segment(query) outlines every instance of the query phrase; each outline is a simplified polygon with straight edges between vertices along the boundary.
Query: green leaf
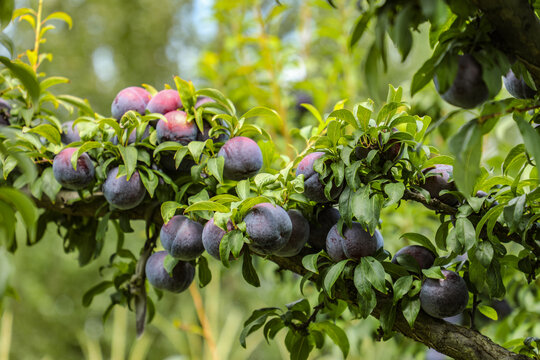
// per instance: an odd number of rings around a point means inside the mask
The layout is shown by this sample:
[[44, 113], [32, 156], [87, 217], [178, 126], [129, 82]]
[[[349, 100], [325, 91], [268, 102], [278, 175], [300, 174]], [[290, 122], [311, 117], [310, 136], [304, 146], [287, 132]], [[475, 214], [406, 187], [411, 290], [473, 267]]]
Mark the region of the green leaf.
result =
[[83, 295], [82, 302], [83, 306], [86, 307], [90, 306], [95, 296], [103, 292], [114, 285], [112, 281], [103, 281], [93, 287], [84, 293], [86, 294]]
[[70, 95], [58, 95], [57, 99], [68, 103], [73, 105], [77, 107], [82, 115], [87, 115], [92, 117], [94, 116], [94, 112], [88, 102], [88, 100], [84, 99], [84, 100], [78, 97]]
[[464, 251], [468, 251], [470, 249], [476, 244], [476, 240], [475, 231], [473, 224], [466, 218], [461, 218], [461, 217], [456, 220], [456, 225], [454, 229], [454, 235], [459, 242], [463, 245]]
[[422, 269], [422, 273], [428, 278], [437, 279], [445, 279], [445, 276], [442, 274], [441, 269], [439, 266], [434, 266], [428, 269]]
[[387, 194], [388, 198], [387, 203], [386, 201], [385, 206], [389, 206], [396, 203], [400, 200], [401, 200], [404, 194], [405, 188], [404, 184], [400, 182], [396, 182], [398, 183], [390, 183], [385, 185], [384, 188], [384, 192]]
[[35, 228], [38, 218], [38, 213], [36, 208], [33, 202], [30, 198], [20, 191], [16, 189], [8, 187], [0, 187], [0, 200], [12, 205], [20, 214], [25, 224], [26, 230], [32, 242], [35, 237]]
[[242, 347], [246, 348], [246, 344], [245, 340], [247, 336], [248, 336], [252, 333], [260, 328], [265, 323], [267, 318], [272, 315], [276, 315], [276, 310], [280, 310], [277, 308], [263, 308], [254, 311], [250, 317], [244, 322], [244, 328], [240, 335], [240, 343]]
[[357, 22], [354, 27], [351, 35], [349, 41], [349, 48], [353, 48], [355, 44], [359, 41], [367, 28], [370, 21], [373, 15], [373, 12], [366, 12], [361, 16], [359, 17]]
[[50, 20], [56, 19], [61, 20], [67, 23], [70, 30], [72, 27], [72, 19], [69, 15], [64, 12], [53, 12], [44, 19], [43, 22], [44, 23]]
[[350, 345], [346, 334], [344, 330], [340, 327], [328, 321], [312, 323], [310, 325], [310, 329], [316, 330], [321, 332], [325, 334], [339, 347], [343, 354], [343, 358], [347, 358], [350, 349]]
[[357, 290], [361, 298], [361, 300], [358, 305], [360, 314], [362, 318], [367, 318], [371, 313], [375, 307], [377, 303], [376, 295], [372, 288], [371, 283], [369, 282], [362, 266], [360, 264], [356, 266], [354, 273], [354, 283]]
[[60, 134], [57, 128], [52, 125], [48, 124], [42, 124], [32, 128], [25, 128], [24, 131], [37, 134], [44, 137], [46, 139], [51, 143], [57, 145], [61, 145], [61, 139]]
[[208, 266], [208, 261], [204, 256], [200, 256], [197, 262], [198, 275], [199, 283], [199, 287], [203, 288], [204, 287], [211, 281], [212, 277], [212, 275], [210, 270]]
[[312, 272], [317, 274], [319, 273], [317, 263], [320, 253], [316, 253], [318, 254], [311, 254], [307, 255], [302, 258], [302, 263], [305, 269]]
[[343, 271], [345, 266], [349, 260], [350, 259], [346, 259], [339, 262], [331, 266], [326, 274], [324, 278], [323, 284], [324, 288], [331, 298], [332, 291], [332, 287], [333, 287], [335, 283], [341, 275]]
[[178, 76], [174, 76], [174, 81], [181, 99], [182, 104], [185, 109], [192, 109], [195, 105], [194, 96], [195, 98], [195, 90], [193, 85], [191, 81], [186, 81], [182, 79]]
[[[155, 149], [153, 153], [154, 158], [159, 152], [164, 151], [176, 151], [185, 147], [181, 144], [173, 141], [168, 141], [158, 145]], [[187, 153], [187, 148], [186, 151]]]
[[236, 192], [239, 198], [243, 200], [249, 199], [250, 195], [250, 184], [249, 180], [242, 180], [237, 183], [236, 188]]
[[208, 201], [200, 201], [196, 203], [187, 207], [184, 211], [185, 213], [193, 211], [212, 211], [221, 212], [225, 213], [230, 211], [230, 209], [226, 206], [216, 202]]
[[361, 258], [360, 264], [362, 271], [362, 273], [373, 286], [374, 288], [383, 293], [387, 293], [385, 278], [385, 272], [384, 268], [381, 263], [372, 257], [370, 256]]
[[496, 321], [497, 319], [498, 321], [498, 315], [495, 309], [489, 306], [485, 305], [480, 305], [479, 304], [478, 309], [482, 314], [491, 319]]
[[515, 112], [513, 117], [517, 124], [524, 141], [525, 146], [527, 150], [530, 154], [535, 160], [537, 167], [540, 162], [540, 135], [523, 117], [516, 113]]
[[161, 215], [163, 219], [164, 224], [168, 223], [168, 222], [175, 214], [177, 209], [181, 209], [182, 207], [179, 203], [172, 201], [166, 201], [168, 202], [164, 202], [161, 206]]
[[126, 168], [126, 181], [130, 181], [129, 180], [134, 172], [136, 167], [138, 156], [137, 148], [134, 146], [129, 146], [125, 147], [119, 144], [118, 148]]
[[28, 65], [19, 60], [13, 60], [13, 61], [6, 57], [0, 55], [0, 62], [4, 64], [21, 82], [24, 87], [32, 99], [32, 101], [36, 106], [39, 104], [40, 88], [36, 75], [33, 69]]
[[260, 106], [251, 109], [242, 116], [242, 118], [261, 117], [265, 118], [275, 123], [280, 124], [282, 123], [282, 120], [278, 112], [272, 109], [266, 107]]
[[379, 194], [371, 194], [369, 185], [362, 187], [352, 194], [351, 202], [352, 212], [357, 221], [363, 224], [366, 224], [370, 233], [373, 233], [379, 223], [380, 212], [383, 204], [383, 197]]
[[420, 300], [418, 299], [404, 298], [401, 305], [402, 311], [404, 316], [408, 323], [411, 328], [414, 328], [414, 324], [421, 307]]
[[290, 360], [307, 360], [311, 351], [314, 346], [309, 340], [309, 336], [297, 333], [290, 349]]
[[449, 140], [449, 147], [455, 158], [453, 170], [453, 177], [459, 191], [463, 193], [468, 198], [472, 195], [476, 182], [481, 173], [480, 168], [480, 161], [482, 153], [482, 132], [477, 121], [473, 120], [462, 126], [456, 134]]
[[2, 44], [8, 51], [11, 57], [13, 56], [14, 46], [13, 42], [10, 37], [9, 37], [4, 33], [0, 33], [0, 44]]
[[163, 266], [167, 273], [172, 277], [172, 273], [177, 264], [181, 261], [180, 260], [171, 256], [170, 254], [167, 254], [164, 259], [163, 262]]
[[411, 241], [418, 243], [423, 246], [425, 247], [435, 254], [437, 254], [436, 248], [435, 247], [431, 241], [425, 236], [421, 234], [415, 233], [406, 233], [402, 235], [401, 235], [400, 239], [405, 238]]
[[334, 111], [327, 116], [330, 118], [334, 117], [338, 119], [343, 120], [352, 126], [354, 127], [352, 128], [358, 129], [360, 124], [357, 121], [354, 116], [349, 110], [345, 109], [339, 109]]
[[217, 157], [215, 158], [210, 158], [207, 163], [207, 166], [210, 173], [212, 175], [217, 179], [219, 183], [222, 183], [223, 181], [224, 157]]
[[243, 276], [246, 281], [247, 282], [251, 285], [255, 287], [260, 287], [260, 281], [256, 271], [252, 263], [252, 258], [249, 252], [250, 251], [245, 251], [243, 256], [242, 273]]
[[190, 141], [188, 145], [187, 146], [193, 158], [197, 164], [199, 163], [201, 155], [205, 147], [206, 142], [196, 141]]
[[1, 29], [4, 29], [11, 21], [14, 8], [14, 0], [4, 0], [0, 1], [0, 19]]
[[397, 280], [393, 285], [394, 296], [393, 297], [394, 304], [396, 304], [398, 300], [399, 300], [411, 289], [413, 281], [413, 277], [411, 276], [405, 276], [407, 277], [402, 277]]

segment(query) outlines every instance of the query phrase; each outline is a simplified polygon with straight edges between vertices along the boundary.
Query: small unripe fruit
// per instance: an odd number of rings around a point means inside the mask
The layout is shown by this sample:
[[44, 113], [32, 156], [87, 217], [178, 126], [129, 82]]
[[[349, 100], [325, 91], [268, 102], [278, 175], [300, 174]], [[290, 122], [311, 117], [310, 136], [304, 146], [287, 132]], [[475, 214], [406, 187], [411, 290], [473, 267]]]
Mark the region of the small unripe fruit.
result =
[[257, 174], [263, 166], [263, 158], [261, 150], [255, 141], [246, 137], [234, 137], [226, 142], [220, 150], [219, 149], [218, 156], [224, 157], [224, 167], [223, 174], [226, 179], [237, 180], [237, 181], [246, 179]]
[[255, 252], [263, 254], [272, 254], [285, 246], [291, 235], [292, 229], [292, 223], [290, 218], [286, 211], [279, 206], [274, 205], [270, 203], [261, 203], [254, 206], [247, 214], [244, 219], [248, 236], [252, 241], [251, 247]]
[[441, 270], [446, 279], [426, 279], [422, 285], [420, 293], [420, 300], [422, 309], [428, 314], [437, 318], [442, 318], [454, 316], [463, 312], [467, 305], [469, 297], [468, 290], [465, 281], [457, 273], [447, 270]]
[[145, 109], [151, 98], [150, 93], [144, 89], [140, 87], [129, 87], [120, 91], [115, 98], [111, 106], [111, 110], [112, 116], [118, 120], [120, 120], [125, 113], [130, 110], [136, 111], [140, 114], [145, 114]]
[[151, 113], [159, 113], [164, 115], [169, 112], [178, 110], [178, 109], [182, 108], [182, 103], [179, 94], [176, 90], [167, 89], [159, 92], [155, 95], [152, 98], [147, 104], [146, 109]]
[[187, 289], [194, 279], [195, 269], [189, 262], [179, 261], [177, 265], [173, 268], [171, 276], [164, 268], [164, 260], [167, 255], [167, 251], [160, 251], [151, 255], [148, 259], [145, 268], [146, 276], [150, 284], [156, 288], [176, 293], [179, 293]]
[[128, 181], [126, 181], [126, 175], [117, 178], [119, 168], [117, 167], [109, 171], [106, 181], [103, 184], [102, 188], [105, 198], [110, 204], [119, 209], [124, 210], [130, 209], [136, 207], [143, 201], [146, 194], [146, 191], [141, 181], [138, 171], [134, 172]]
[[95, 172], [93, 163], [88, 155], [84, 152], [77, 160], [77, 167], [75, 170], [71, 163], [71, 158], [73, 154], [78, 148], [66, 148], [56, 155], [53, 161], [53, 173], [56, 180], [65, 188], [73, 190], [78, 190], [86, 188], [94, 179]]
[[160, 233], [161, 242], [164, 248], [172, 257], [187, 261], [192, 260], [200, 256], [204, 250], [202, 239], [203, 226], [199, 223], [192, 220], [182, 215], [175, 215], [167, 223], [162, 226]]

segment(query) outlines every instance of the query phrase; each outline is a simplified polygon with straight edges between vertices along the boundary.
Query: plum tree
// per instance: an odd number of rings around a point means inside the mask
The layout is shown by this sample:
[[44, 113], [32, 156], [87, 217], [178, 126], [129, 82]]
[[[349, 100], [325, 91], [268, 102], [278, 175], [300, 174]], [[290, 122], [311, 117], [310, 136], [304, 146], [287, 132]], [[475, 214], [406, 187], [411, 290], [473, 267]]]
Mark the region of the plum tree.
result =
[[141, 181], [139, 173], [137, 170], [132, 174], [129, 180], [126, 179], [126, 175], [118, 176], [119, 167], [115, 167], [108, 172], [107, 177], [102, 187], [104, 196], [108, 203], [121, 210], [125, 210], [133, 208], [140, 204], [145, 199], [146, 191]]
[[427, 190], [432, 198], [435, 198], [449, 205], [457, 205], [458, 200], [453, 194], [440, 194], [440, 192], [444, 190], [451, 191], [455, 191], [456, 187], [454, 182], [449, 180], [453, 173], [453, 167], [450, 165], [437, 164], [432, 167], [427, 168], [422, 171], [426, 176], [424, 183], [420, 185], [423, 189]]
[[418, 265], [420, 269], [427, 269], [431, 267], [436, 259], [436, 255], [431, 251], [425, 247], [418, 245], [410, 245], [404, 247], [397, 251], [392, 260], [393, 263], [400, 263], [400, 256], [406, 256], [411, 257]]
[[152, 97], [145, 108], [151, 113], [158, 113], [164, 115], [171, 111], [175, 111], [182, 108], [182, 103], [178, 91], [170, 89], [166, 89], [159, 92]]
[[262, 153], [256, 142], [251, 139], [246, 137], [239, 136], [230, 139], [222, 146], [217, 155], [224, 158], [224, 166], [223, 173], [225, 178], [233, 180], [241, 180], [246, 179], [258, 173], [262, 167], [263, 161]]
[[326, 240], [328, 233], [333, 226], [339, 221], [340, 217], [340, 213], [336, 208], [332, 207], [326, 207], [318, 211], [316, 215], [314, 220], [310, 222], [309, 235], [308, 243], [315, 249], [318, 250], [326, 249]]
[[111, 113], [113, 118], [120, 120], [124, 114], [128, 111], [132, 110], [137, 112], [140, 114], [144, 114], [147, 105], [151, 99], [151, 95], [148, 91], [143, 88], [132, 86], [134, 87], [129, 87], [122, 90], [118, 93], [112, 103], [111, 108]]
[[9, 120], [11, 116], [11, 105], [4, 99], [0, 98], [0, 126], [6, 126], [10, 125], [10, 121]]
[[323, 152], [314, 152], [305, 156], [298, 164], [296, 171], [296, 176], [304, 175], [304, 193], [307, 198], [318, 203], [325, 203], [337, 198], [341, 192], [342, 187], [332, 186], [330, 193], [331, 200], [327, 199], [324, 191], [325, 187], [320, 179], [320, 174], [314, 170], [314, 165], [315, 161], [325, 155]]
[[[457, 61], [458, 63], [456, 76], [448, 89], [441, 96], [446, 102], [459, 107], [467, 109], [473, 108], [489, 99], [489, 91], [487, 86], [482, 77], [482, 67], [472, 54], [464, 54], [458, 56]], [[439, 87], [436, 76], [434, 80], [437, 90]]]
[[282, 207], [268, 203], [260, 203], [252, 207], [244, 219], [246, 226], [246, 232], [252, 242], [251, 247], [254, 251], [263, 254], [272, 254], [284, 247], [287, 243], [292, 233], [292, 224], [291, 219], [286, 211]]
[[[223, 237], [226, 233], [226, 231], [215, 225], [214, 220], [210, 219], [205, 225], [203, 229], [202, 236], [202, 240], [204, 248], [209, 254], [218, 260], [220, 260], [220, 255], [219, 248], [221, 241]], [[233, 225], [230, 219], [227, 223], [227, 233], [233, 229]]]
[[506, 89], [510, 94], [516, 98], [521, 99], [532, 99], [536, 95], [536, 91], [529, 86], [522, 77], [517, 77], [511, 69], [503, 78], [503, 82]]
[[362, 225], [357, 222], [353, 222], [350, 227], [344, 225], [341, 236], [337, 225], [334, 225], [330, 230], [327, 236], [326, 246], [328, 253], [333, 260], [337, 262], [346, 258], [351, 259], [360, 260], [362, 257], [374, 255], [379, 248], [380, 248], [382, 236], [378, 235], [372, 235], [364, 229]]
[[152, 254], [148, 259], [145, 266], [145, 270], [146, 276], [150, 284], [156, 288], [169, 291], [175, 293], [179, 293], [186, 290], [193, 281], [195, 273], [195, 268], [189, 262], [179, 261], [174, 267], [170, 274], [167, 271], [164, 267], [164, 260], [167, 255], [167, 251], [159, 251]]
[[73, 126], [74, 122], [75, 121], [69, 121], [62, 124], [62, 129], [63, 131], [61, 135], [61, 139], [62, 143], [67, 144], [69, 144], [75, 142], [82, 140], [81, 139], [79, 134], [77, 125]]
[[298, 255], [307, 242], [309, 237], [310, 230], [310, 226], [307, 220], [299, 210], [295, 209], [287, 210], [292, 225], [292, 229], [290, 237], [286, 244], [281, 248], [273, 253], [278, 256], [288, 257]]
[[189, 121], [186, 112], [174, 110], [165, 114], [166, 122], [164, 119], [160, 119], [157, 124], [156, 129], [158, 143], [162, 143], [166, 141], [174, 141], [186, 145], [190, 142], [197, 139], [198, 129], [194, 121]]
[[53, 166], [52, 166], [55, 179], [64, 187], [68, 189], [77, 190], [83, 189], [89, 186], [94, 179], [95, 173], [94, 166], [89, 156], [85, 153], [81, 154], [77, 160], [76, 170], [72, 165], [71, 160], [73, 153], [77, 151], [77, 148], [66, 148], [54, 157]]
[[460, 314], [466, 308], [469, 297], [469, 293], [465, 281], [455, 272], [448, 270], [441, 270], [444, 277], [443, 279], [435, 279], [429, 278], [424, 281], [421, 288], [420, 295], [421, 308], [428, 314], [437, 318], [442, 318], [454, 316]]
[[172, 257], [186, 261], [192, 260], [200, 256], [205, 251], [202, 238], [203, 226], [199, 223], [188, 218], [182, 215], [175, 215], [167, 223], [162, 226], [160, 233], [160, 237], [163, 247]]

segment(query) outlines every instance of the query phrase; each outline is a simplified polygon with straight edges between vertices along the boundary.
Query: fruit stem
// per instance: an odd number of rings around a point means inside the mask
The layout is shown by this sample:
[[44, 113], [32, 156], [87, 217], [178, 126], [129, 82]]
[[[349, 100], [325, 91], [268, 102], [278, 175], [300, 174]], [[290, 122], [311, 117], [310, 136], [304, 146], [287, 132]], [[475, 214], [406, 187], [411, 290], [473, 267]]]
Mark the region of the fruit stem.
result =
[[217, 353], [216, 346], [205, 310], [203, 304], [201, 296], [197, 288], [197, 284], [193, 284], [189, 287], [189, 291], [194, 303], [199, 321], [201, 325], [203, 331], [203, 335], [210, 350], [212, 359], [215, 360], [220, 360]]

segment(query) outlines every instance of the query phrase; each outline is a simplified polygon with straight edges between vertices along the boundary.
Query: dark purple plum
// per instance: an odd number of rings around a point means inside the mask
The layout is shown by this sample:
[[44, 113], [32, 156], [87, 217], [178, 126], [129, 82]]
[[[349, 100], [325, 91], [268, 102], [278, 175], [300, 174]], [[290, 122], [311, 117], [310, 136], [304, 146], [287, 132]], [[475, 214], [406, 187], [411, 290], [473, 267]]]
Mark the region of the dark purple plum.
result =
[[65, 144], [69, 144], [75, 142], [81, 141], [77, 125], [73, 126], [74, 121], [69, 121], [62, 124], [62, 127], [61, 142]]
[[431, 267], [436, 259], [436, 255], [428, 249], [422, 246], [418, 245], [409, 245], [411, 246], [406, 246], [397, 251], [392, 260], [392, 263], [398, 264], [398, 257], [404, 255], [408, 255], [412, 257], [418, 264], [421, 269], [427, 269]]
[[[325, 154], [322, 152], [315, 152], [307, 155], [301, 160], [296, 169], [296, 176], [304, 175], [304, 193], [307, 198], [318, 203], [324, 203], [329, 202], [324, 193], [324, 186], [320, 180], [319, 175], [321, 175], [314, 170], [314, 162]], [[337, 187], [333, 186], [330, 194], [332, 199], [335, 200], [339, 195], [341, 193], [342, 187]]]
[[450, 165], [437, 164], [432, 167], [427, 168], [422, 171], [426, 177], [425, 179], [425, 183], [420, 185], [423, 189], [427, 190], [432, 198], [435, 198], [449, 205], [457, 205], [458, 199], [453, 195], [449, 194], [439, 195], [441, 191], [446, 190], [451, 191], [455, 191], [456, 187], [454, 182], [449, 180], [453, 173], [453, 167]]
[[167, 251], [160, 251], [151, 255], [148, 259], [145, 267], [146, 277], [151, 285], [158, 289], [165, 290], [176, 293], [179, 293], [187, 289], [193, 281], [195, 273], [195, 268], [189, 262], [179, 261], [172, 271], [171, 275], [164, 269], [164, 260], [167, 255]]
[[525, 81], [522, 77], [519, 78], [518, 79], [511, 69], [503, 78], [503, 82], [505, 87], [510, 94], [514, 97], [520, 99], [532, 99], [536, 95], [536, 91], [529, 87]]
[[[379, 248], [383, 246], [382, 236], [379, 234], [370, 235], [369, 232], [365, 231], [361, 224], [354, 221], [350, 227], [343, 226], [342, 236], [339, 234], [337, 225], [333, 226], [328, 233], [326, 245], [328, 253], [333, 260], [337, 262], [346, 258], [351, 259], [360, 260], [362, 257], [374, 255]], [[339, 247], [341, 244], [341, 250]]]
[[223, 173], [225, 178], [239, 181], [255, 175], [259, 172], [263, 164], [263, 158], [261, 150], [255, 141], [246, 137], [234, 137], [226, 142], [218, 152], [218, 156], [222, 156], [224, 159], [224, 168]]
[[286, 211], [281, 207], [268, 203], [261, 203], [254, 206], [247, 214], [244, 219], [248, 236], [252, 241], [251, 247], [255, 252], [263, 254], [272, 254], [286, 245], [291, 235], [292, 229], [292, 223], [290, 218]]
[[437, 318], [442, 318], [454, 316], [463, 312], [467, 305], [469, 297], [467, 286], [464, 280], [457, 273], [447, 270], [441, 270], [446, 279], [433, 279], [429, 278], [425, 280], [421, 287], [420, 296], [421, 308], [428, 314]]
[[[202, 239], [203, 245], [206, 251], [212, 256], [218, 260], [220, 260], [219, 246], [223, 237], [226, 233], [226, 231], [217, 226], [211, 218], [205, 225], [203, 229], [202, 235]], [[233, 231], [233, 223], [229, 220], [227, 224], [227, 232]]]
[[11, 125], [9, 120], [11, 116], [11, 105], [5, 100], [0, 98], [0, 126], [7, 126]]
[[163, 118], [159, 120], [156, 127], [157, 139], [158, 143], [162, 143], [168, 141], [172, 141], [177, 142], [183, 145], [186, 145], [197, 139], [198, 129], [194, 121], [188, 122], [186, 113], [182, 111], [172, 111], [165, 114], [166, 122]]
[[146, 109], [151, 113], [159, 113], [163, 115], [167, 114], [168, 112], [175, 111], [182, 108], [182, 103], [179, 94], [176, 90], [167, 89], [159, 92], [155, 95], [152, 98], [148, 103]]
[[138, 171], [136, 170], [132, 175], [128, 181], [126, 181], [126, 175], [118, 177], [117, 176], [119, 168], [115, 167], [108, 172], [107, 178], [103, 184], [102, 188], [105, 198], [110, 204], [119, 209], [124, 210], [130, 209], [136, 207], [143, 201], [146, 194], [146, 191], [143, 185]]
[[328, 233], [333, 226], [338, 222], [340, 218], [340, 214], [338, 210], [332, 207], [328, 207], [323, 209], [318, 213], [316, 217], [316, 221], [310, 222], [309, 237], [308, 242], [313, 248], [317, 250], [321, 250], [326, 249], [326, 241]]
[[[482, 67], [471, 54], [465, 54], [458, 57], [458, 67], [456, 75], [451, 85], [447, 91], [440, 96], [448, 103], [466, 109], [474, 108], [489, 99], [489, 91], [487, 86], [482, 77]], [[434, 78], [435, 85], [437, 89], [439, 88], [438, 81]]]
[[195, 259], [201, 255], [204, 251], [202, 239], [203, 226], [199, 223], [192, 220], [182, 215], [175, 215], [167, 223], [162, 226], [160, 233], [160, 237], [163, 247], [172, 257], [187, 261]]
[[95, 169], [94, 171], [94, 166], [89, 156], [85, 152], [77, 159], [77, 167], [75, 170], [71, 163], [71, 158], [73, 154], [78, 148], [66, 148], [56, 155], [53, 161], [53, 173], [56, 180], [65, 188], [73, 190], [78, 190], [86, 188], [94, 179]]
[[293, 256], [298, 255], [307, 242], [308, 241], [310, 228], [309, 223], [300, 211], [295, 209], [292, 209], [287, 211], [291, 221], [292, 225], [292, 231], [290, 237], [285, 246], [280, 249], [273, 254], [284, 257], [289, 257]]
[[300, 116], [304, 115], [308, 110], [301, 104], [309, 104], [313, 106], [314, 102], [313, 98], [309, 93], [301, 91], [296, 93], [296, 99], [294, 107], [299, 116]]
[[115, 98], [111, 106], [112, 117], [120, 120], [124, 114], [128, 111], [132, 110], [137, 112], [140, 114], [144, 114], [147, 106], [151, 98], [151, 94], [143, 88], [139, 87], [129, 87], [120, 91]]

